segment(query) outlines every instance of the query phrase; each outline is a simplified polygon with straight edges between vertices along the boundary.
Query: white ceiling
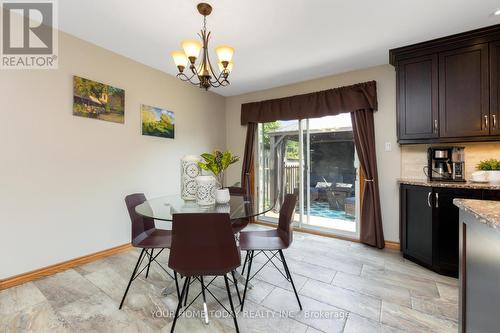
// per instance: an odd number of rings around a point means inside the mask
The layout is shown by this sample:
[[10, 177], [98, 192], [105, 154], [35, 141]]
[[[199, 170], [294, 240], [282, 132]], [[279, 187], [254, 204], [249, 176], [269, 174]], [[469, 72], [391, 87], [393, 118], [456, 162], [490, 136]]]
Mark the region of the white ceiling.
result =
[[[234, 71], [230, 76], [231, 86], [212, 90], [217, 93], [228, 96], [279, 86], [356, 69], [388, 63], [388, 49], [485, 26], [500, 23], [500, 17], [493, 16], [492, 12], [500, 7], [500, 0], [246, 0], [211, 0], [214, 11], [208, 18], [208, 29], [212, 31], [211, 49], [220, 44], [229, 44], [235, 48]], [[177, 70], [170, 56], [171, 51], [180, 49], [180, 40], [196, 37], [203, 21], [196, 9], [197, 0], [60, 0], [59, 4], [59, 26], [61, 30], [175, 76]]]

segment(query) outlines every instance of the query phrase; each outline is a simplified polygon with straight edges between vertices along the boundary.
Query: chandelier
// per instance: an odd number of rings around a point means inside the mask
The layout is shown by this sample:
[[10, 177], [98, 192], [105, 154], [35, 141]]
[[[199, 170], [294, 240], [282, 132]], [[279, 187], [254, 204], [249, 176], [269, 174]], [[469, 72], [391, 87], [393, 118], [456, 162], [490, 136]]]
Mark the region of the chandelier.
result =
[[[218, 59], [217, 65], [219, 69], [219, 73], [216, 72], [210, 61], [208, 49], [208, 44], [211, 32], [206, 30], [206, 18], [212, 11], [212, 7], [206, 3], [199, 3], [197, 6], [198, 12], [204, 17], [203, 22], [203, 27], [199, 34], [198, 34], [202, 41], [202, 43], [196, 40], [184, 40], [181, 44], [183, 51], [174, 51], [171, 54], [179, 72], [176, 76], [183, 81], [187, 81], [191, 83], [207, 90], [211, 87], [219, 87], [229, 85], [228, 77], [233, 67], [232, 57], [235, 49], [226, 45], [219, 46], [215, 49]], [[201, 60], [197, 63], [200, 56], [200, 51], [202, 52], [201, 56]], [[189, 64], [189, 70], [184, 71]]]

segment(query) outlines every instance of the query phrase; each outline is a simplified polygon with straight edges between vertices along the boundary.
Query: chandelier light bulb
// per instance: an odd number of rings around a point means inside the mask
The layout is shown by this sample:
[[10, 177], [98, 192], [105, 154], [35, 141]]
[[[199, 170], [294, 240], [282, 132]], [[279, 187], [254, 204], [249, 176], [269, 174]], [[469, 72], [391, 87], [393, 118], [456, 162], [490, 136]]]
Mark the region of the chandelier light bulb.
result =
[[216, 48], [216, 52], [219, 60], [221, 62], [231, 62], [232, 58], [233, 58], [234, 50], [232, 47], [225, 45], [221, 45]]
[[181, 45], [185, 54], [189, 59], [192, 63], [198, 58], [202, 45], [199, 41], [193, 40], [186, 40], [181, 43]]
[[175, 64], [178, 68], [181, 73], [187, 65], [189, 61], [184, 52], [180, 51], [174, 51], [170, 53], [173, 59]]

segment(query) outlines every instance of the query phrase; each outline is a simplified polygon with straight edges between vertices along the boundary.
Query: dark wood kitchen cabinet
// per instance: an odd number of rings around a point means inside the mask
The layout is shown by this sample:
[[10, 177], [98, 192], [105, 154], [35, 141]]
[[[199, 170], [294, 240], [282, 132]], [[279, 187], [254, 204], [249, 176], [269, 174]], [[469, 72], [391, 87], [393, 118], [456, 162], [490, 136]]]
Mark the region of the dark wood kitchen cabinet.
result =
[[500, 83], [498, 82], [500, 74], [500, 25], [488, 27], [421, 43], [390, 50], [390, 63], [396, 67], [397, 88], [398, 140], [400, 144], [430, 143], [500, 141]]
[[490, 135], [500, 135], [500, 85], [499, 81], [500, 73], [500, 41], [496, 42], [490, 44], [490, 87]]
[[401, 184], [400, 189], [400, 229], [401, 249], [404, 257], [440, 274], [458, 277], [459, 239], [459, 209], [453, 203], [453, 198], [481, 199], [483, 195], [483, 190], [449, 188], [409, 185]]
[[489, 115], [489, 105], [488, 44], [484, 43], [468, 47], [456, 49], [445, 52], [439, 54], [439, 106], [440, 128], [440, 137], [469, 137], [489, 135], [488, 119]]
[[432, 188], [420, 186], [402, 185], [400, 189], [400, 205], [401, 225], [400, 229], [401, 233], [400, 237], [402, 242], [401, 246], [404, 256], [413, 260], [429, 268], [432, 268], [432, 259], [433, 237], [432, 224], [433, 216], [432, 206], [430, 202], [432, 194]]
[[435, 245], [433, 248], [433, 264], [434, 270], [441, 274], [458, 277], [458, 264], [459, 250], [458, 246], [459, 232], [459, 209], [453, 203], [453, 199], [457, 198], [466, 199], [481, 199], [482, 195], [481, 190], [467, 189], [443, 188], [433, 188], [434, 199], [433, 220], [433, 237], [435, 240]]
[[437, 95], [438, 75], [438, 59], [437, 55], [430, 55], [406, 60], [398, 62], [398, 107], [400, 111], [398, 114], [399, 132], [399, 138], [404, 139], [433, 138], [437, 138], [439, 135], [438, 93]]

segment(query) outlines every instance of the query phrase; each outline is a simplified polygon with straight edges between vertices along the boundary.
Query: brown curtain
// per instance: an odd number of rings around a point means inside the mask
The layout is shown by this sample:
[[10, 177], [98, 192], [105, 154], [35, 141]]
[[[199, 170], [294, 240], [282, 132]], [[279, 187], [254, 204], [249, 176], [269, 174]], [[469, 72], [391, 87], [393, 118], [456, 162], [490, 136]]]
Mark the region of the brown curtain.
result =
[[241, 114], [241, 124], [270, 122], [278, 120], [287, 120], [315, 118], [366, 109], [377, 110], [377, 104], [376, 81], [370, 81], [368, 82], [306, 94], [264, 101], [243, 104]]
[[241, 187], [253, 191], [252, 185], [253, 171], [254, 147], [255, 138], [257, 130], [257, 123], [248, 123], [247, 126], [246, 140], [245, 145], [245, 149], [243, 159], [242, 171], [241, 180]]
[[375, 144], [374, 118], [373, 111], [368, 109], [351, 112], [351, 117], [353, 128], [353, 134], [356, 148], [362, 171], [365, 176], [364, 182], [365, 182], [361, 200], [360, 237], [361, 242], [381, 249], [385, 247], [381, 215], [377, 168]]

